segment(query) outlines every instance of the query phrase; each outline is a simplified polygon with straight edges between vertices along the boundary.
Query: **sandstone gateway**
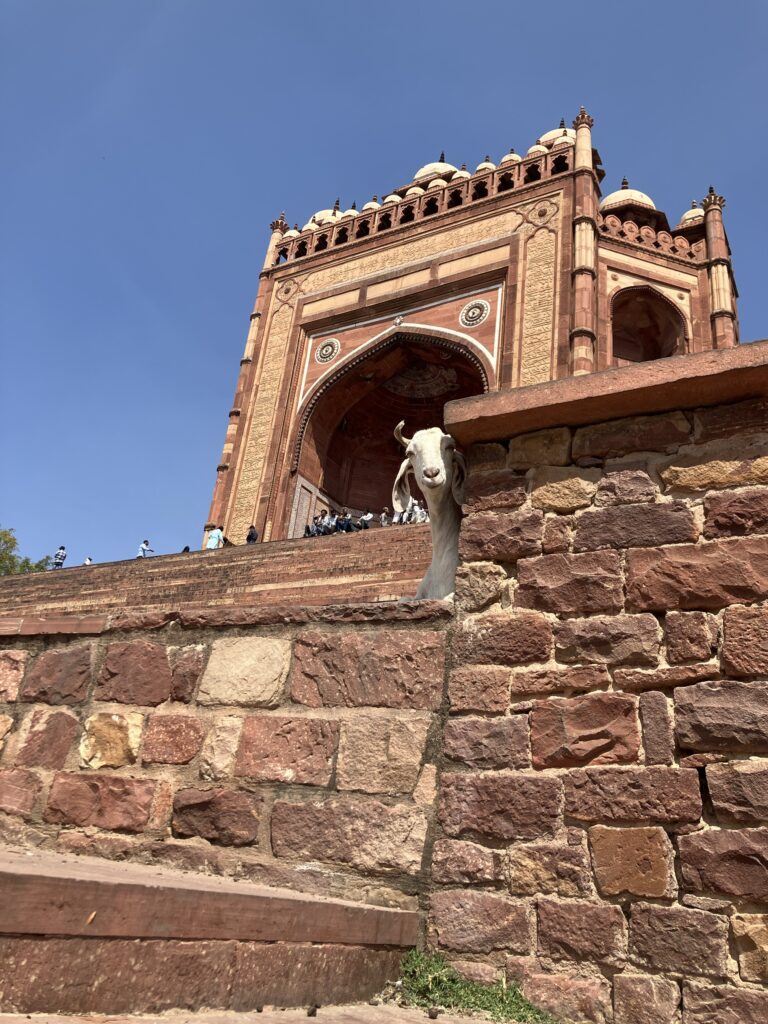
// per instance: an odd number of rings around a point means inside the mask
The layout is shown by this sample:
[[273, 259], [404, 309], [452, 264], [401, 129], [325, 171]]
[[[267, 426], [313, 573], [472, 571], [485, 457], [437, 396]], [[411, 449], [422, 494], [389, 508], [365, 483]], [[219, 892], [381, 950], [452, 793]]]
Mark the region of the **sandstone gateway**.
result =
[[[584, 111], [572, 127], [550, 131], [521, 159], [512, 154], [469, 173], [442, 160], [360, 211], [321, 210], [302, 232], [275, 221], [210, 515], [238, 542], [252, 521], [271, 544], [5, 579], [0, 587], [0, 819], [3, 895], [0, 911], [0, 1006], [22, 1012], [157, 1012], [171, 1007], [244, 1009], [369, 997], [396, 969], [402, 951], [420, 942], [441, 950], [470, 978], [515, 980], [534, 1004], [580, 1024], [764, 1024], [768, 1007], [768, 341], [740, 346], [722, 198], [712, 192], [673, 229], [645, 194], [625, 187], [600, 199], [602, 174]], [[439, 424], [457, 439], [468, 465], [455, 602], [386, 600], [411, 595], [430, 558], [427, 527], [375, 530], [352, 536], [294, 540], [318, 502], [361, 508], [388, 501], [400, 457], [392, 429], [402, 419], [410, 432]]]

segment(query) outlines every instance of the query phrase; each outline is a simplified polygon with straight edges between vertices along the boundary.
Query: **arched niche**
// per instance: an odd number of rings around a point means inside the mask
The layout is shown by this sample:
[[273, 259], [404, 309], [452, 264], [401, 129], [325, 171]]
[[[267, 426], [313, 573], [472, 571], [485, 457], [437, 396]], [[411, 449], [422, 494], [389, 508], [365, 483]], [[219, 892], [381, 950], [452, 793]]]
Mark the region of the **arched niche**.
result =
[[684, 352], [687, 346], [687, 336], [685, 318], [675, 305], [661, 293], [648, 286], [637, 286], [622, 289], [614, 294], [611, 301], [611, 334], [612, 342], [611, 365], [621, 365], [666, 357]]

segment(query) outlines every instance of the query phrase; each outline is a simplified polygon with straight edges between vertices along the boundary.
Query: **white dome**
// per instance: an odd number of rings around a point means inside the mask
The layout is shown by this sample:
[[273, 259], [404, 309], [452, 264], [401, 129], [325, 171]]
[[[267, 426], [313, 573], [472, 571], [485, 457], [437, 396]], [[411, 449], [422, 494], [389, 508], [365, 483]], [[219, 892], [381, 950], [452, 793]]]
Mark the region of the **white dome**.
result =
[[546, 154], [548, 151], [547, 147], [537, 142], [537, 143], [530, 147], [527, 152], [527, 156], [531, 156], [539, 154]]
[[458, 170], [455, 173], [452, 180], [471, 178], [470, 172], [465, 168], [467, 167], [463, 167]]
[[284, 239], [295, 237], [298, 237], [300, 233], [297, 229], [291, 228], [286, 231], [283, 236], [283, 240]]
[[358, 216], [358, 211], [354, 208], [350, 208], [342, 213], [342, 218], [354, 217]]
[[564, 131], [557, 137], [553, 141], [553, 148], [555, 148], [564, 145], [575, 146], [575, 140]]
[[332, 223], [340, 219], [342, 215], [338, 208], [334, 208], [317, 211], [313, 216], [315, 222], [320, 225]]
[[362, 207], [362, 211], [374, 211], [380, 209], [380, 205], [376, 199], [372, 199]]
[[434, 189], [446, 187], [448, 183], [444, 179], [440, 178], [435, 178], [428, 184], [428, 189]]
[[424, 188], [417, 186], [412, 186], [407, 190], [406, 194], [406, 198], [412, 197], [416, 197], [424, 194]]
[[444, 177], [455, 172], [457, 168], [443, 160], [440, 160], [423, 166], [418, 170], [414, 176], [414, 180], [417, 181], [426, 177]]
[[491, 162], [488, 156], [476, 167], [475, 173], [479, 173], [487, 171], [492, 171], [496, 169], [495, 165]]
[[620, 189], [611, 193], [602, 199], [599, 205], [599, 210], [603, 212], [629, 204], [642, 206], [654, 210], [656, 209], [654, 202], [649, 196], [638, 190], [629, 187], [627, 180], [625, 178]]
[[314, 216], [303, 226], [302, 231], [315, 230], [320, 226], [315, 220]]
[[517, 163], [521, 162], [522, 158], [519, 154], [515, 153], [512, 149], [502, 157], [499, 163], [499, 166], [503, 166], [508, 164]]
[[557, 128], [547, 132], [542, 135], [539, 141], [543, 144], [548, 144], [555, 143], [562, 137], [564, 132], [565, 132], [567, 136], [575, 142], [576, 134], [576, 130], [566, 128], [564, 122], [561, 122], [561, 125]]
[[700, 220], [704, 218], [704, 210], [698, 207], [695, 201], [694, 201], [691, 208], [682, 215], [680, 219], [680, 225], [686, 225]]
[[401, 197], [394, 193], [387, 196], [383, 201], [382, 205], [390, 203], [397, 203], [401, 202]]

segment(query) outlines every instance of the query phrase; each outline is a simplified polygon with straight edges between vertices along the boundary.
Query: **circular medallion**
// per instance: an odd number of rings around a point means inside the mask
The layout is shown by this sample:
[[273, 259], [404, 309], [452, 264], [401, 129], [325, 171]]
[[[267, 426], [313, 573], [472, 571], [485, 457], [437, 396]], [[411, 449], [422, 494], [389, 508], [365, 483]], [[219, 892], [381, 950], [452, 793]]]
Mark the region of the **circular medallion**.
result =
[[325, 340], [319, 344], [315, 351], [315, 359], [317, 363], [323, 364], [332, 361], [339, 352], [341, 347], [338, 339], [333, 338]]
[[462, 310], [459, 316], [459, 321], [462, 326], [469, 328], [473, 328], [478, 326], [486, 320], [490, 312], [490, 305], [486, 300], [478, 299], [467, 303]]

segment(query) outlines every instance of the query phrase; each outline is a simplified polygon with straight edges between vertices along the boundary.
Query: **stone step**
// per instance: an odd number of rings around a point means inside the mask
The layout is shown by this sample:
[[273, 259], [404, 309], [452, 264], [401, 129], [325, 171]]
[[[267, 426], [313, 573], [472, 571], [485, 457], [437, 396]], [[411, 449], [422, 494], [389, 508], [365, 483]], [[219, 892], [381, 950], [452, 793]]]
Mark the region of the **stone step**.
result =
[[248, 1012], [264, 1005], [295, 1006], [367, 999], [397, 975], [401, 955], [418, 940], [419, 915], [414, 911], [377, 907], [215, 877], [188, 875], [169, 869], [36, 852], [0, 851], [0, 1007], [19, 1013], [152, 1013], [175, 1009], [195, 1010], [205, 1007]]

